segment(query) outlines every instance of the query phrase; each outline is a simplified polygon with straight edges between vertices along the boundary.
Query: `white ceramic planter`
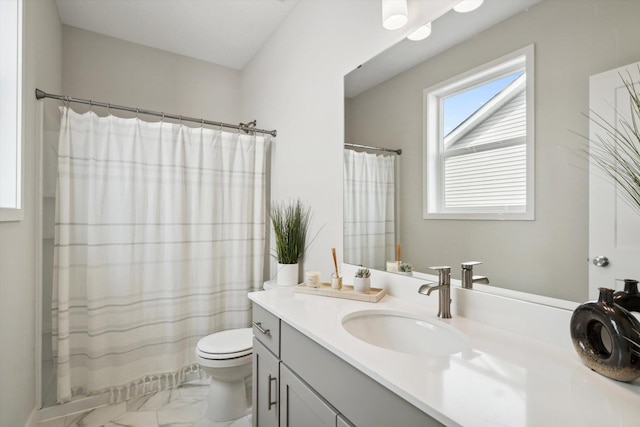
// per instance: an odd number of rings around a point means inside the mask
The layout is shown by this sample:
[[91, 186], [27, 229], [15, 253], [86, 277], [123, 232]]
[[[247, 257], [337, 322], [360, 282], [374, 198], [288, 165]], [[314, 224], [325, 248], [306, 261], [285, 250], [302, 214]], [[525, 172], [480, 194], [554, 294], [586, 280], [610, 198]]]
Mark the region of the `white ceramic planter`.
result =
[[365, 293], [369, 292], [370, 288], [370, 277], [363, 278], [361, 277], [355, 277], [354, 280], [354, 291], [357, 292], [361, 293]]
[[299, 264], [282, 264], [278, 263], [277, 268], [277, 284], [280, 286], [294, 286], [300, 283], [299, 280]]

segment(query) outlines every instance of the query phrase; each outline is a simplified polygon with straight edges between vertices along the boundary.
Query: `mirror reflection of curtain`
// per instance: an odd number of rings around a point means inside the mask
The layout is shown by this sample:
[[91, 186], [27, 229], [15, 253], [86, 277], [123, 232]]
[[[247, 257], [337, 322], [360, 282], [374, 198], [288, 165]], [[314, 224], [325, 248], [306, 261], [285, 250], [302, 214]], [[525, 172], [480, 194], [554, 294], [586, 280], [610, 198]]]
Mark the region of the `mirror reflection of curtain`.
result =
[[387, 260], [395, 260], [395, 155], [381, 155], [344, 149], [344, 259], [346, 263], [384, 269]]

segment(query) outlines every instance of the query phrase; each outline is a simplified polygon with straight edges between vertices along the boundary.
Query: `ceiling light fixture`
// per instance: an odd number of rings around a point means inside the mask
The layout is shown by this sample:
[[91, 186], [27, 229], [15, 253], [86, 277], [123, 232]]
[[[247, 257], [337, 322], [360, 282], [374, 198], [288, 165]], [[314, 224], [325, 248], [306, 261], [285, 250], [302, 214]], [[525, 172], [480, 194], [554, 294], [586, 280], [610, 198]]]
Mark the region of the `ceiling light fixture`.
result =
[[431, 26], [431, 22], [419, 27], [413, 32], [407, 36], [408, 39], [414, 41], [418, 41], [426, 39], [430, 35], [432, 30]]
[[408, 12], [406, 0], [382, 0], [382, 13], [383, 27], [388, 30], [395, 30], [404, 26], [408, 20]]
[[455, 6], [453, 8], [456, 12], [463, 13], [469, 12], [474, 10], [481, 6], [484, 0], [463, 0]]

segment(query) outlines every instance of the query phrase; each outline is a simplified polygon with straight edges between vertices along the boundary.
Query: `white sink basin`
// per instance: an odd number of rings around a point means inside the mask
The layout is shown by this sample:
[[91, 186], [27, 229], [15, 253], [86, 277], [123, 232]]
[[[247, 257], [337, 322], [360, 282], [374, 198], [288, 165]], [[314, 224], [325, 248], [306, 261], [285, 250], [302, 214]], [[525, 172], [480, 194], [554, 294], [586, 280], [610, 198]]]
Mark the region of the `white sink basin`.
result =
[[342, 318], [342, 324], [346, 331], [358, 339], [378, 347], [399, 352], [423, 356], [446, 356], [454, 354], [470, 349], [470, 343], [468, 339], [462, 332], [451, 326], [436, 319], [430, 319], [394, 311], [374, 310], [366, 310], [352, 313]]

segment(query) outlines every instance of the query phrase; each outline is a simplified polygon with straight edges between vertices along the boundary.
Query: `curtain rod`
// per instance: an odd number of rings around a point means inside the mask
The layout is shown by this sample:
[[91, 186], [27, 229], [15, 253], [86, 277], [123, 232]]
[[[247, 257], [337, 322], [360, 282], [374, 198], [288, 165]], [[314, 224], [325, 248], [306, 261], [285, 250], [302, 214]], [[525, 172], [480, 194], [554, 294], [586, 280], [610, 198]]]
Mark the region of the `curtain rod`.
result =
[[394, 149], [378, 147], [371, 146], [347, 143], [345, 141], [344, 146], [350, 148], [359, 148], [373, 150], [396, 153], [397, 155], [401, 155], [402, 153], [402, 149]]
[[75, 98], [67, 96], [56, 95], [47, 93], [37, 88], [35, 92], [36, 99], [40, 100], [44, 98], [48, 98], [60, 100], [67, 102], [86, 104], [93, 106], [103, 107], [110, 109], [120, 110], [153, 116], [197, 123], [234, 129], [241, 130], [245, 132], [256, 132], [265, 134], [269, 134], [275, 138], [277, 135], [277, 130], [267, 130], [255, 128], [256, 121], [251, 122], [246, 124], [242, 122], [238, 125], [200, 119], [161, 112], [136, 108], [122, 106], [82, 99]]

